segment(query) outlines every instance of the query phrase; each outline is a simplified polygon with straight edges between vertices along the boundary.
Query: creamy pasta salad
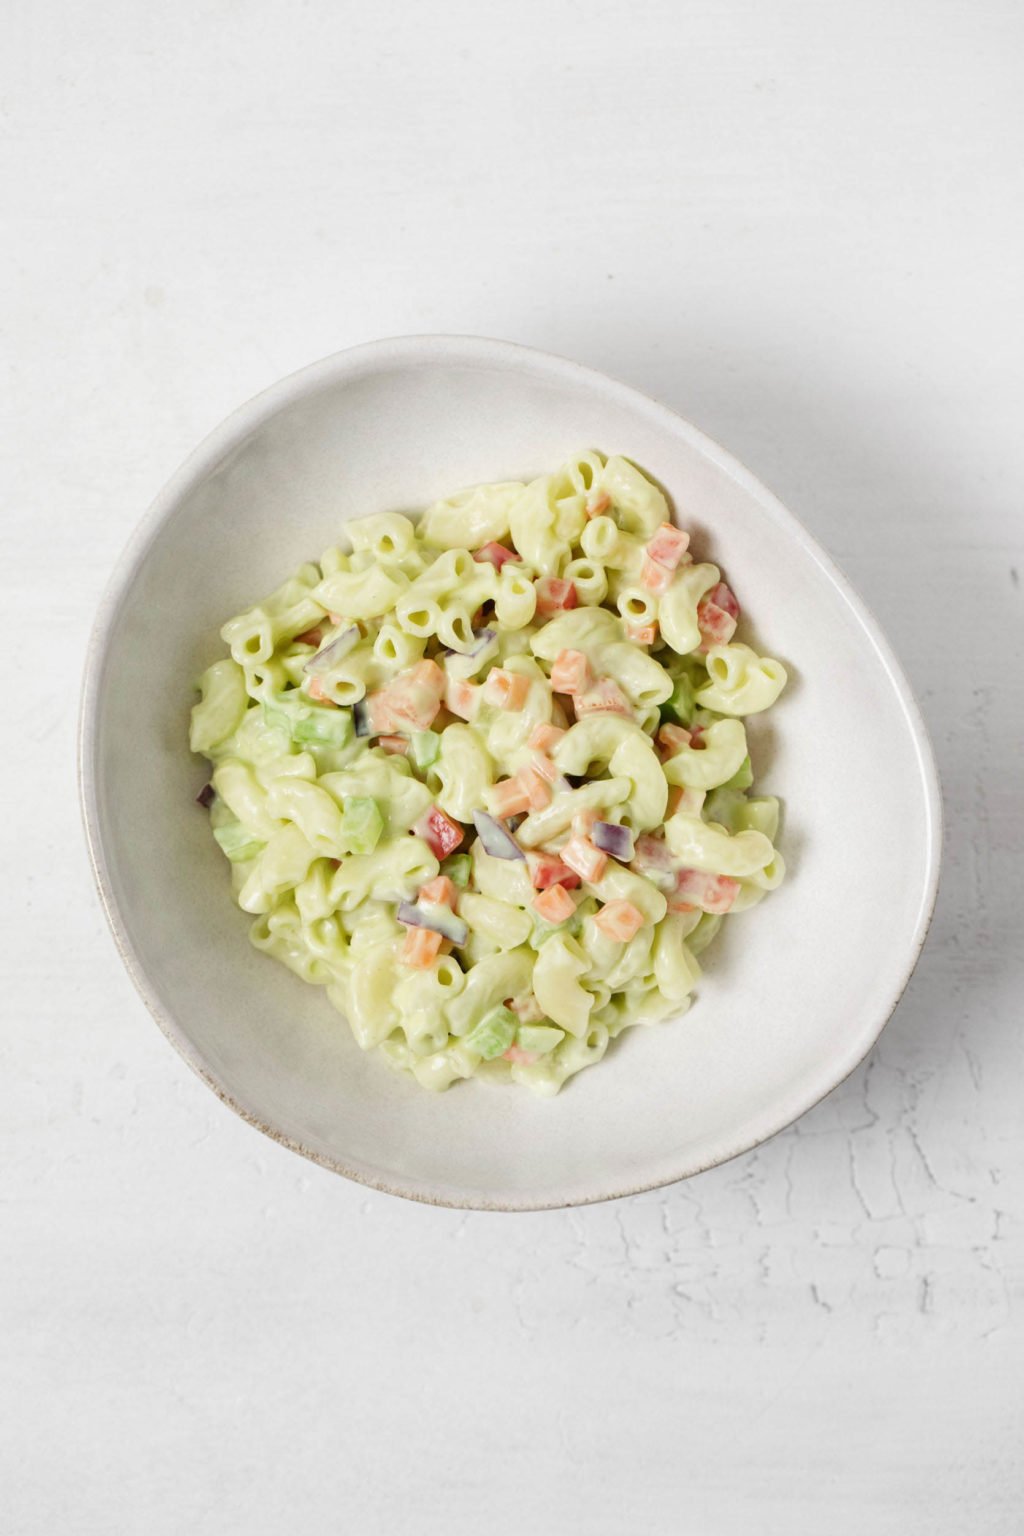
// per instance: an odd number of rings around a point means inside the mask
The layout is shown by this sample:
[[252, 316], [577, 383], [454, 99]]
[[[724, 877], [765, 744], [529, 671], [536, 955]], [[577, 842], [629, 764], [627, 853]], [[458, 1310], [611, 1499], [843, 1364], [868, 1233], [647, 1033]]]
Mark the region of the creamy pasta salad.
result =
[[696, 558], [658, 488], [625, 458], [587, 453], [538, 480], [481, 485], [429, 506], [418, 520], [390, 511], [345, 523], [348, 548], [333, 547], [220, 631], [231, 653], [204, 672], [191, 722], [191, 747], [214, 764], [201, 795], [256, 947], [327, 991], [362, 1046], [435, 1091], [472, 1076], [507, 1078], [550, 1096], [574, 1073], [598, 1061], [625, 1027], [683, 1011], [700, 974], [697, 958], [725, 917], [753, 906], [783, 879], [775, 798], [754, 795], [743, 717], [772, 706], [787, 680], [783, 666], [735, 638], [740, 606], [715, 565]]

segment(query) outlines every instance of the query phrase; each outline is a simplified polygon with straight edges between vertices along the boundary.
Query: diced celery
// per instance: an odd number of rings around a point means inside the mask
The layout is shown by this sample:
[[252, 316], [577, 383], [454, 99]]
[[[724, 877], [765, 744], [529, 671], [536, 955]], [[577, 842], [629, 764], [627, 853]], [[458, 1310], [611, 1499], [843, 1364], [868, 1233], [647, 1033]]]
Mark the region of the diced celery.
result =
[[515, 1041], [516, 1045], [525, 1051], [535, 1055], [543, 1055], [552, 1051], [564, 1038], [564, 1031], [553, 1026], [545, 1025], [523, 1025], [518, 1028]]
[[229, 822], [213, 828], [213, 836], [230, 862], [244, 862], [257, 856], [266, 844], [256, 838], [239, 822]]
[[292, 728], [292, 738], [298, 744], [312, 744], [340, 748], [346, 745], [352, 734], [351, 712], [338, 708], [321, 708], [311, 707], [309, 711], [295, 721]]
[[491, 1060], [503, 1054], [513, 1042], [518, 1025], [517, 1017], [503, 1004], [488, 1012], [463, 1039], [463, 1044], [486, 1060]]
[[472, 867], [472, 860], [470, 854], [456, 854], [450, 856], [441, 863], [441, 873], [450, 878], [455, 885], [461, 889], [465, 889], [470, 882]]
[[292, 731], [292, 718], [286, 709], [277, 704], [264, 701], [262, 707], [263, 717], [267, 726], [281, 731], [290, 738]]
[[721, 787], [726, 789], [745, 790], [751, 787], [753, 779], [750, 757], [747, 755], [734, 775]]
[[694, 706], [694, 687], [689, 675], [682, 674], [675, 678], [673, 691], [669, 698], [660, 705], [660, 715], [662, 720], [677, 723], [684, 727], [688, 727], [692, 721]]
[[731, 835], [741, 830], [740, 818], [747, 804], [746, 797], [742, 791], [724, 785], [708, 794], [703, 807], [706, 820], [724, 826]]
[[412, 734], [410, 746], [410, 757], [417, 772], [422, 773], [437, 760], [440, 749], [440, 734], [430, 729], [422, 731], [416, 731]]
[[356, 854], [370, 854], [375, 849], [383, 831], [384, 819], [377, 801], [370, 797], [345, 797], [341, 822], [342, 837], [349, 851]]

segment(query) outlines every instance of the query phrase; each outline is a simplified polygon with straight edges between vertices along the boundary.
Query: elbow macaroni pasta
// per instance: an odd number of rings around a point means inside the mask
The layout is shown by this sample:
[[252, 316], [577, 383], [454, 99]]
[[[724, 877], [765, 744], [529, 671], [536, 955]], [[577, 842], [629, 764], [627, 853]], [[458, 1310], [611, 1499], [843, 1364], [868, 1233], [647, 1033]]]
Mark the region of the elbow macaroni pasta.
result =
[[665, 494], [625, 458], [587, 452], [539, 479], [476, 486], [431, 504], [419, 518], [385, 511], [347, 523], [347, 538], [221, 628], [228, 651], [200, 676], [189, 745], [213, 764], [203, 801], [256, 948], [317, 986], [345, 1016], [358, 1045], [433, 1092], [470, 1077], [510, 1081], [550, 1097], [571, 1075], [600, 1060], [624, 1028], [686, 1011], [701, 975], [699, 959], [726, 916], [753, 908], [783, 881], [776, 798], [754, 794], [745, 718], [773, 705], [787, 681], [784, 667], [735, 638], [737, 607], [715, 564], [696, 562], [670, 520]]

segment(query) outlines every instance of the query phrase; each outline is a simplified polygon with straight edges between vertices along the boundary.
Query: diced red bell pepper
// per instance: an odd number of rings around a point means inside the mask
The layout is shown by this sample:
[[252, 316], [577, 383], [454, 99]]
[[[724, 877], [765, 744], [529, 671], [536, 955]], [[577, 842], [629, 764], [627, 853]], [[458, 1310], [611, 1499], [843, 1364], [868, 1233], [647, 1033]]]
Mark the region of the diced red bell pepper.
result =
[[528, 856], [528, 863], [533, 887], [538, 890], [545, 890], [556, 884], [560, 884], [571, 890], [581, 884], [580, 877], [555, 855], [539, 852], [531, 852]]
[[460, 845], [464, 837], [463, 828], [434, 804], [415, 826], [414, 832], [425, 841], [439, 860], [445, 858]]
[[646, 546], [646, 552], [651, 560], [673, 572], [682, 562], [688, 550], [689, 534], [670, 523], [666, 522], [661, 524]]
[[549, 616], [557, 612], [576, 608], [578, 604], [578, 595], [573, 581], [554, 577], [542, 577], [535, 582], [537, 598], [537, 614], [541, 616]]
[[699, 907], [705, 912], [720, 914], [728, 912], [740, 890], [740, 882], [730, 877], [689, 869], [684, 869], [678, 872], [674, 898]]
[[490, 563], [500, 570], [505, 563], [512, 562], [521, 562], [521, 556], [515, 551], [496, 541], [492, 541], [473, 551], [473, 559], [480, 563]]

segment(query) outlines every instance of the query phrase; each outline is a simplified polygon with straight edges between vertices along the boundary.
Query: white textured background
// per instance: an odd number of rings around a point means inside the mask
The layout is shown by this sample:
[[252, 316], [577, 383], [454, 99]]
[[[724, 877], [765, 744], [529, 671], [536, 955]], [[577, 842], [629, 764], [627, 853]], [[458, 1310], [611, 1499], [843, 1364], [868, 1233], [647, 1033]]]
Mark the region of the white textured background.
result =
[[[3, 430], [1, 593], [5, 634], [0, 1082], [0, 1523], [3, 1536], [333, 1533], [445, 1536], [1019, 1535], [1024, 1528], [1024, 1115], [1020, 938], [1024, 880], [1022, 625], [1024, 12], [1016, 0], [685, 0], [396, 3], [385, 0], [7, 0], [0, 78]], [[85, 634], [109, 569], [145, 505], [193, 444], [244, 397], [317, 356], [377, 335], [430, 329], [497, 334], [581, 358], [662, 397], [748, 462], [832, 550], [878, 612], [923, 700], [945, 783], [948, 835], [943, 893], [922, 965], [870, 1062], [797, 1126], [757, 1152], [682, 1186], [598, 1209], [513, 1218], [436, 1212], [368, 1193], [301, 1162], [233, 1119], [172, 1054], [123, 976], [88, 879], [75, 806], [72, 741]]]

